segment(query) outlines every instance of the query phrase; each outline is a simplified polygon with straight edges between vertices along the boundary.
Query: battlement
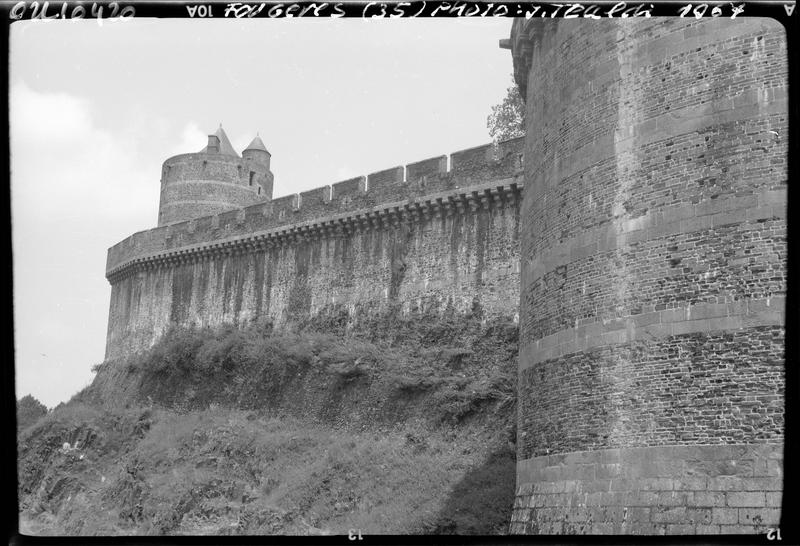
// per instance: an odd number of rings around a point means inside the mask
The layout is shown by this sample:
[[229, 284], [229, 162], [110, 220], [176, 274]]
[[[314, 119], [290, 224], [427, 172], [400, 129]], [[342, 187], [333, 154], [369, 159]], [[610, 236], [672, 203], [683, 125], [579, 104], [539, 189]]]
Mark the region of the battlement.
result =
[[523, 138], [517, 138], [502, 142], [497, 145], [489, 144], [452, 153], [448, 164], [448, 156], [440, 156], [323, 186], [297, 194], [291, 194], [269, 201], [138, 232], [110, 248], [107, 257], [106, 276], [110, 281], [129, 270], [131, 266], [151, 261], [154, 257], [174, 249], [207, 243], [246, 238], [258, 232], [266, 241], [316, 230], [356, 224], [390, 221], [406, 214], [413, 216], [450, 210], [461, 211], [469, 207], [489, 206], [507, 199], [515, 199], [522, 184], [520, 179]]

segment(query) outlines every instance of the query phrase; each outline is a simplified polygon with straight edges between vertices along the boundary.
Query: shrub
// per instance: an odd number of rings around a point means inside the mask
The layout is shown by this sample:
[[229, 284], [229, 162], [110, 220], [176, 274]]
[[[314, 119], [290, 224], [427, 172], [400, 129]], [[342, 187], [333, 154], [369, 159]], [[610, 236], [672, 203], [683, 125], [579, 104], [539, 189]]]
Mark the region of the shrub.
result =
[[31, 425], [47, 414], [47, 407], [31, 395], [29, 394], [17, 401], [17, 425], [19, 431]]

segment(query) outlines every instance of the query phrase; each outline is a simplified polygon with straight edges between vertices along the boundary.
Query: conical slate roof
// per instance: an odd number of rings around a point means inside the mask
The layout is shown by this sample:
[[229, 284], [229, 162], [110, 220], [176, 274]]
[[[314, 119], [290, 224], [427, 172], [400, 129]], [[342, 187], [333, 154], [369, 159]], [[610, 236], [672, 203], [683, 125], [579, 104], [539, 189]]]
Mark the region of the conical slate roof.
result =
[[[218, 137], [220, 142], [219, 148], [219, 154], [230, 155], [235, 157], [239, 157], [230, 142], [230, 141], [221, 125], [218, 130], [213, 134]], [[199, 153], [208, 153], [208, 148], [207, 146]]]
[[265, 146], [263, 142], [258, 135], [251, 142], [244, 150], [254, 150], [263, 151], [269, 153]]

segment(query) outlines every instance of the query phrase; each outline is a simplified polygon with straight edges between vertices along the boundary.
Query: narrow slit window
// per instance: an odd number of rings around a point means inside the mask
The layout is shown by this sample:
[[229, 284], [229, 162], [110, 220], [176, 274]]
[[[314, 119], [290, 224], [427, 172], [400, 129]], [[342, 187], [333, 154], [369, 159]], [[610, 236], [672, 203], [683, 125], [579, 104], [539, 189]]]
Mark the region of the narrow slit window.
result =
[[256, 173], [252, 171], [250, 173], [249, 182], [249, 186], [251, 186], [251, 188], [254, 184], [255, 176]]

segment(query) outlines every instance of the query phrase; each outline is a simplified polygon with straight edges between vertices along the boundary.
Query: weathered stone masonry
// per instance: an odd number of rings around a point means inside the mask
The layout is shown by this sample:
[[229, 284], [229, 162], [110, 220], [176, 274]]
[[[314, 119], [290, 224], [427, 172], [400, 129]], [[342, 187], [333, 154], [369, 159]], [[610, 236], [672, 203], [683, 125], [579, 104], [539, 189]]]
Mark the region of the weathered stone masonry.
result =
[[[449, 172], [445, 155], [300, 193], [137, 233], [108, 250], [107, 275], [112, 287], [106, 357], [115, 358], [150, 345], [171, 325], [196, 325], [241, 324], [263, 316], [279, 325], [324, 314], [347, 314], [350, 320], [364, 320], [393, 308], [401, 313], [477, 313], [486, 318], [499, 317], [514, 318], [518, 307], [519, 287], [518, 214], [521, 189], [521, 139], [452, 153]], [[209, 159], [207, 153], [189, 155], [197, 163]], [[224, 161], [235, 166], [235, 158]]]
[[516, 78], [526, 97], [525, 194], [520, 214], [521, 274], [517, 498], [510, 530], [517, 533], [753, 533], [778, 524], [780, 518], [784, 395], [784, 308], [786, 283], [787, 83], [786, 40], [781, 26], [762, 19], [693, 21], [662, 19], [592, 21], [532, 19], [515, 23], [511, 39]]
[[208, 146], [198, 153], [174, 156], [165, 161], [162, 170], [158, 225], [162, 226], [173, 223], [215, 214], [261, 202], [272, 197], [274, 175], [270, 171], [270, 155], [258, 136], [242, 153], [241, 157], [234, 151], [222, 127], [215, 134], [209, 136]]

